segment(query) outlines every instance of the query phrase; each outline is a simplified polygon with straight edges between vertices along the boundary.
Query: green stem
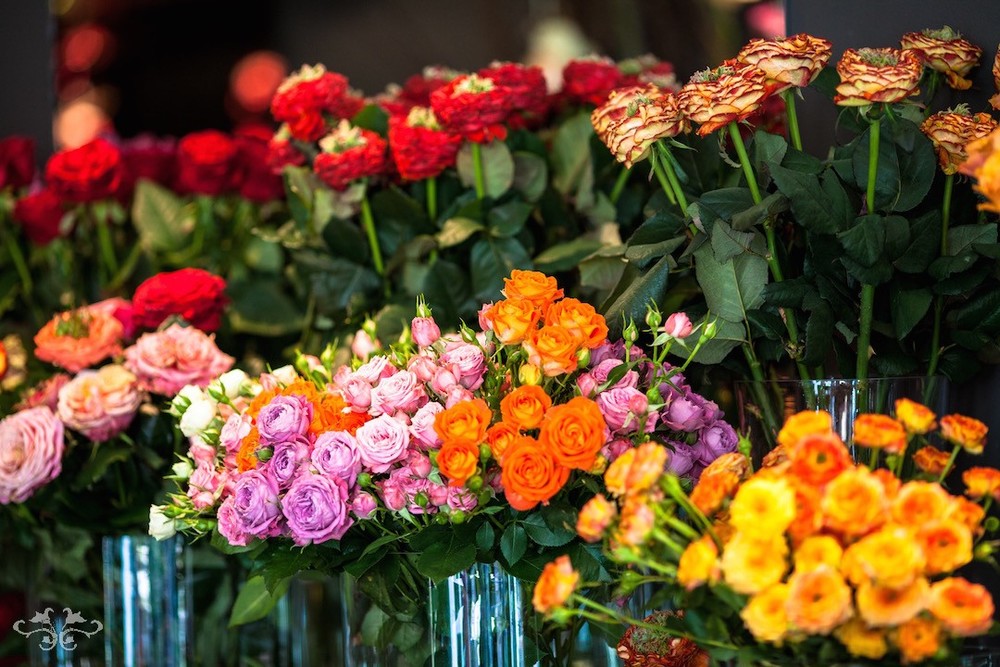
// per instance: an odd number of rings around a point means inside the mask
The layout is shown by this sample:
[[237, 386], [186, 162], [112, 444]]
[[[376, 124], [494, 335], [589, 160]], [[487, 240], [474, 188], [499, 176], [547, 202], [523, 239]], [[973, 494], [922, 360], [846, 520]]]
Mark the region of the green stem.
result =
[[103, 219], [95, 219], [95, 223], [103, 266], [104, 266], [109, 284], [120, 268], [115, 254], [114, 246], [107, 221]]
[[[861, 292], [860, 315], [860, 321], [857, 348], [856, 377], [862, 383], [859, 387], [860, 391], [859, 410], [864, 413], [868, 408], [868, 401], [866, 381], [868, 377], [869, 352], [875, 288], [872, 284], [863, 284]], [[866, 203], [869, 215], [875, 212], [875, 188], [880, 142], [880, 118], [876, 118], [870, 125], [868, 173], [866, 195]]]
[[660, 165], [664, 172], [677, 197], [677, 201], [683, 215], [687, 215], [688, 202], [687, 201], [673, 165], [673, 158], [669, 148], [661, 139], [655, 144], [661, 153]]
[[630, 174], [630, 169], [623, 166], [610, 193], [609, 197], [611, 204], [616, 204], [625, 188]]
[[[932, 378], [936, 372], [940, 353], [941, 324], [943, 309], [943, 295], [938, 294], [935, 299], [933, 327], [930, 356], [927, 373], [928, 382], [923, 401], [927, 402], [933, 383]], [[954, 178], [954, 174], [947, 174], [945, 180], [942, 208], [942, 227], [940, 247], [940, 256], [945, 256], [948, 251], [948, 234], [950, 219], [950, 212]]]
[[677, 201], [676, 196], [667, 178], [659, 164], [658, 155], [654, 152], [650, 154], [650, 159], [652, 170], [661, 186], [663, 191], [672, 205], [677, 205]]
[[483, 167], [481, 147], [480, 144], [473, 142], [471, 145], [473, 159], [475, 183], [476, 194], [478, 199], [483, 199], [485, 196], [485, 180]]
[[867, 214], [871, 214], [875, 212], [875, 194], [876, 176], [878, 164], [880, 140], [880, 118], [876, 118], [870, 125], [868, 175], [866, 195]]
[[729, 133], [736, 150], [755, 205], [759, 204], [762, 200], [754, 171], [747, 152], [746, 147], [738, 128], [737, 124], [734, 122], [728, 125]]
[[425, 180], [426, 188], [426, 206], [429, 219], [432, 223], [436, 221], [437, 217], [437, 181], [436, 177], [432, 177]]
[[6, 244], [13, 263], [19, 275], [23, 290], [26, 297], [30, 297], [33, 290], [33, 282], [25, 258], [15, 235], [6, 229], [3, 234], [5, 238]]
[[381, 250], [375, 228], [374, 220], [368, 199], [366, 193], [361, 200], [361, 212], [363, 224], [372, 254], [373, 263], [376, 271], [379, 276], [384, 276], [385, 270]]
[[[797, 323], [797, 319], [793, 310], [783, 310], [785, 324], [793, 350], [789, 353], [797, 360], [795, 361], [799, 374], [800, 380], [808, 383], [811, 379], [811, 375], [805, 364], [798, 360], [799, 330]], [[779, 283], [784, 281], [783, 271], [778, 259], [776, 235], [774, 229], [774, 221], [769, 218], [765, 223], [765, 232], [768, 248], [768, 265], [775, 282]], [[806, 397], [810, 404], [812, 403], [812, 387], [806, 383]]]
[[956, 444], [953, 449], [949, 459], [939, 476], [938, 483], [942, 483], [953, 467], [957, 459], [961, 446]]
[[783, 92], [782, 96], [785, 102], [786, 108], [786, 114], [788, 121], [788, 126], [789, 138], [794, 148], [800, 151], [802, 150], [802, 145], [797, 116], [795, 95], [798, 89], [790, 88]]
[[749, 343], [745, 343], [742, 347], [754, 381], [751, 384], [751, 390], [754, 394], [758, 404], [763, 413], [765, 424], [765, 437], [772, 448], [775, 444], [778, 431], [781, 425], [774, 412], [773, 406], [766, 390], [766, 383], [761, 364], [754, 354], [752, 348]]

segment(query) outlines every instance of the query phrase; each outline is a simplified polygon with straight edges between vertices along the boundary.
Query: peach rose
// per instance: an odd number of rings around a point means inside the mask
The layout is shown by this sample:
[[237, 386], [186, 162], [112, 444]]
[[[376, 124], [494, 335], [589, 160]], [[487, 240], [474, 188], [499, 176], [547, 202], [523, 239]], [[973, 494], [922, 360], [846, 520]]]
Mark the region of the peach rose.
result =
[[997, 128], [997, 122], [985, 113], [971, 114], [965, 107], [951, 111], [939, 112], [928, 117], [920, 126], [921, 131], [931, 140], [938, 155], [939, 163], [945, 174], [956, 174], [959, 166], [969, 158], [964, 147], [970, 142], [984, 137]]
[[902, 49], [912, 51], [924, 65], [945, 75], [949, 86], [958, 90], [966, 90], [971, 87], [972, 82], [964, 77], [977, 65], [982, 54], [981, 48], [962, 38], [960, 34], [947, 26], [937, 30], [925, 30], [921, 32], [913, 32], [904, 34], [901, 40]]
[[917, 616], [900, 625], [894, 636], [894, 642], [899, 649], [904, 664], [917, 663], [931, 658], [937, 654], [941, 646], [941, 625], [935, 619], [922, 616]]
[[892, 588], [899, 588], [910, 585], [924, 570], [926, 559], [924, 552], [916, 543], [908, 529], [895, 525], [888, 525], [866, 536], [849, 547], [844, 558], [851, 566], [849, 574], [852, 578], [853, 583], [858, 584], [868, 580], [876, 584]]
[[706, 136], [730, 123], [744, 120], [757, 111], [763, 102], [771, 93], [764, 72], [752, 65], [733, 61], [716, 68], [696, 72], [678, 94], [678, 104], [682, 112], [691, 120], [699, 124], [698, 136]]
[[579, 513], [576, 526], [577, 534], [587, 542], [599, 542], [603, 537], [605, 532], [617, 513], [615, 505], [607, 500], [603, 495], [598, 494], [591, 498], [581, 509]]
[[552, 408], [547, 414], [539, 435], [539, 442], [561, 465], [571, 469], [590, 470], [595, 464], [597, 455], [608, 439], [608, 429], [603, 416], [595, 402], [579, 395], [564, 404]]
[[505, 299], [496, 303], [486, 312], [484, 317], [499, 341], [504, 344], [511, 345], [521, 343], [528, 334], [535, 329], [540, 316], [539, 308], [531, 301], [524, 299]]
[[562, 326], [571, 332], [576, 338], [580, 346], [590, 349], [598, 347], [607, 341], [608, 330], [605, 319], [602, 315], [596, 312], [595, 308], [574, 298], [564, 298], [550, 306], [546, 313], [544, 321], [547, 326], [553, 325]]
[[922, 62], [911, 52], [888, 48], [865, 48], [861, 49], [847, 49], [836, 66], [841, 82], [836, 89], [835, 103], [842, 106], [861, 106], [877, 103], [895, 103], [919, 93], [918, 84], [923, 72]]
[[852, 591], [837, 569], [828, 565], [822, 564], [811, 570], [793, 573], [788, 582], [788, 596], [786, 607], [790, 623], [795, 627], [810, 634], [827, 634], [849, 619], [852, 613]]
[[884, 523], [887, 514], [888, 504], [884, 487], [879, 479], [863, 468], [847, 469], [831, 481], [824, 490], [821, 505], [825, 527], [847, 536], [858, 536], [866, 534]]
[[857, 590], [856, 599], [859, 615], [869, 625], [875, 627], [888, 627], [897, 626], [910, 620], [926, 608], [929, 598], [930, 587], [926, 579], [919, 577], [906, 586], [898, 587], [881, 586], [867, 582], [861, 583]]
[[501, 475], [501, 482], [508, 502], [515, 510], [524, 511], [534, 508], [539, 503], [546, 503], [561, 490], [568, 480], [570, 469], [559, 464], [553, 453], [539, 444], [535, 439], [521, 435], [505, 452]]
[[529, 332], [522, 345], [527, 354], [529, 363], [539, 367], [547, 378], [570, 373], [576, 370], [579, 364], [577, 355], [579, 348], [578, 339], [569, 329], [556, 325], [542, 327]]
[[673, 137], [689, 130], [688, 121], [681, 112], [675, 95], [650, 84], [644, 87], [639, 86], [612, 91], [606, 102], [591, 113], [591, 121], [598, 137], [609, 149], [615, 159], [629, 169], [637, 162], [645, 158], [657, 140]]
[[538, 308], [543, 310], [556, 300], [562, 298], [563, 290], [559, 288], [555, 278], [546, 275], [540, 272], [514, 269], [509, 278], [504, 279], [505, 286], [503, 292], [504, 296], [508, 299], [524, 299], [531, 302]]
[[579, 574], [574, 570], [569, 556], [561, 554], [556, 560], [546, 564], [535, 586], [532, 601], [535, 610], [543, 614], [547, 614], [565, 605], [569, 600], [574, 591], [579, 580]]
[[533, 385], [523, 385], [513, 390], [502, 399], [500, 403], [501, 413], [504, 421], [522, 430], [531, 430], [539, 427], [547, 411], [552, 405], [552, 400], [541, 386]]
[[74, 373], [120, 353], [123, 328], [122, 323], [111, 314], [100, 310], [83, 308], [58, 314], [42, 327], [34, 337], [35, 348], [35, 356], [39, 359], [61, 367]]
[[99, 442], [107, 440], [124, 431], [132, 421], [142, 401], [142, 395], [138, 388], [136, 376], [120, 365], [112, 364], [101, 367], [98, 371], [82, 371], [59, 391], [57, 414], [66, 426], [80, 433], [92, 441]]
[[891, 503], [891, 510], [894, 520], [901, 525], [916, 528], [943, 515], [951, 504], [951, 496], [937, 483], [922, 481], [909, 481], [901, 486], [896, 496]]
[[994, 604], [992, 597], [985, 587], [972, 583], [962, 577], [952, 577], [934, 583], [931, 587], [929, 610], [941, 623], [943, 627], [953, 634], [962, 637], [979, 635], [988, 631], [993, 624]]
[[926, 557], [925, 571], [930, 575], [942, 574], [953, 571], [971, 562], [973, 558], [973, 541], [971, 529], [954, 519], [935, 519], [921, 526], [917, 532], [917, 540], [921, 546]]
[[763, 71], [769, 80], [774, 82], [777, 87], [774, 92], [780, 92], [790, 87], [806, 87], [819, 75], [831, 57], [832, 44], [828, 40], [801, 33], [787, 38], [765, 39], [751, 39], [737, 55], [736, 60], [752, 65]]

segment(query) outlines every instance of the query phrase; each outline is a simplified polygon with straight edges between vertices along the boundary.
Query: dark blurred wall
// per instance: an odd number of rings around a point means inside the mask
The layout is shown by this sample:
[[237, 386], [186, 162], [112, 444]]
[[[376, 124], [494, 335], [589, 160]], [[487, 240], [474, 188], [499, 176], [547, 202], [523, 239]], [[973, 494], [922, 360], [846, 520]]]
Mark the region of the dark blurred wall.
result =
[[52, 112], [54, 105], [52, 50], [54, 24], [50, 19], [46, 2], [39, 0], [4, 0], [0, 25], [0, 88], [4, 91], [3, 102], [0, 106], [0, 135], [21, 134], [36, 139], [38, 155], [45, 157], [51, 152]]

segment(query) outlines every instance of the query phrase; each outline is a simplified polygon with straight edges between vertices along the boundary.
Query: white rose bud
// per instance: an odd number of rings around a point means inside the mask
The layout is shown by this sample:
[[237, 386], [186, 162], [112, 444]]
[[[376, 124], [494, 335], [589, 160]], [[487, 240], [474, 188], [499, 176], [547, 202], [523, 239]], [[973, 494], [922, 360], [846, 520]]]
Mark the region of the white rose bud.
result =
[[193, 472], [193, 467], [189, 461], [185, 459], [175, 463], [172, 467], [172, 474], [181, 480], [187, 480]]
[[182, 433], [187, 437], [193, 437], [202, 433], [211, 423], [216, 416], [217, 402], [207, 397], [197, 401], [193, 401], [181, 418], [179, 426]]
[[176, 534], [176, 522], [164, 515], [162, 507], [154, 505], [150, 507], [148, 534], [159, 541], [171, 538]]
[[299, 376], [292, 365], [286, 365], [271, 371], [271, 375], [275, 377], [281, 384], [288, 385], [295, 381]]
[[233, 369], [221, 375], [219, 379], [225, 394], [230, 400], [234, 400], [239, 396], [243, 384], [247, 381], [248, 377], [246, 373], [239, 369]]

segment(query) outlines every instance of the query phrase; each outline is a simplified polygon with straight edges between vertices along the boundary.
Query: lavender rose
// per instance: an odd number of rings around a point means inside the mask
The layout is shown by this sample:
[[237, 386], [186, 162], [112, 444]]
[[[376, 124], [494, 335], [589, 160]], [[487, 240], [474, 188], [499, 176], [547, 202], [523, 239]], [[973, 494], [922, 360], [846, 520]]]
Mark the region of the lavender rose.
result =
[[346, 432], [325, 432], [316, 439], [311, 457], [312, 464], [318, 473], [333, 476], [343, 480], [349, 488], [354, 486], [357, 476], [362, 470], [356, 437]]
[[422, 384], [414, 373], [403, 370], [379, 382], [371, 392], [371, 414], [375, 416], [382, 414], [392, 415], [399, 410], [410, 415], [427, 402], [428, 398], [425, 390]]
[[217, 512], [218, 526], [219, 533], [233, 546], [247, 546], [248, 543], [252, 536], [247, 533], [243, 527], [243, 522], [235, 507], [236, 499], [231, 495], [221, 504]]
[[265, 406], [261, 409], [257, 419], [257, 427], [259, 432], [261, 445], [271, 445], [291, 440], [306, 434], [313, 416], [313, 406], [305, 397], [298, 395], [279, 395], [274, 398]]
[[706, 401], [696, 394], [673, 391], [671, 397], [667, 398], [667, 404], [661, 412], [661, 420], [666, 427], [676, 431], [693, 432], [703, 428], [709, 423], [710, 419], [706, 413]]
[[241, 474], [236, 481], [233, 492], [235, 514], [241, 531], [252, 536], [265, 538], [280, 535], [281, 531], [280, 523], [281, 513], [278, 503], [279, 485], [272, 475], [260, 470], [251, 470]]
[[304, 462], [309, 460], [311, 454], [309, 441], [303, 436], [297, 436], [293, 439], [287, 440], [274, 445], [272, 455], [266, 464], [274, 478], [278, 483], [280, 489], [285, 489], [289, 487], [298, 473]]
[[667, 444], [671, 447], [671, 452], [668, 458], [667, 467], [667, 471], [679, 477], [686, 475], [691, 472], [694, 466], [695, 452], [689, 444], [669, 440]]
[[366, 423], [357, 430], [356, 435], [360, 459], [364, 467], [374, 473], [383, 473], [389, 470], [393, 463], [400, 461], [406, 457], [409, 440], [409, 430], [407, 425], [387, 415], [381, 415]]
[[297, 545], [302, 546], [342, 538], [353, 523], [348, 506], [349, 495], [347, 485], [340, 478], [308, 474], [303, 474], [297, 478], [281, 502], [281, 508], [294, 541]]
[[738, 437], [733, 427], [723, 420], [719, 419], [700, 431], [698, 441], [693, 449], [697, 462], [707, 466], [719, 456], [736, 451], [738, 443]]
[[64, 450], [64, 425], [47, 406], [40, 406], [18, 412], [0, 421], [0, 504], [20, 503], [28, 499], [38, 489], [57, 477], [61, 471], [61, 461]]
[[[637, 432], [648, 411], [649, 401], [645, 394], [630, 386], [617, 386], [598, 395], [596, 402], [609, 427], [613, 433], [632, 433]], [[655, 423], [651, 418], [645, 421], [646, 430], [651, 431]]]

